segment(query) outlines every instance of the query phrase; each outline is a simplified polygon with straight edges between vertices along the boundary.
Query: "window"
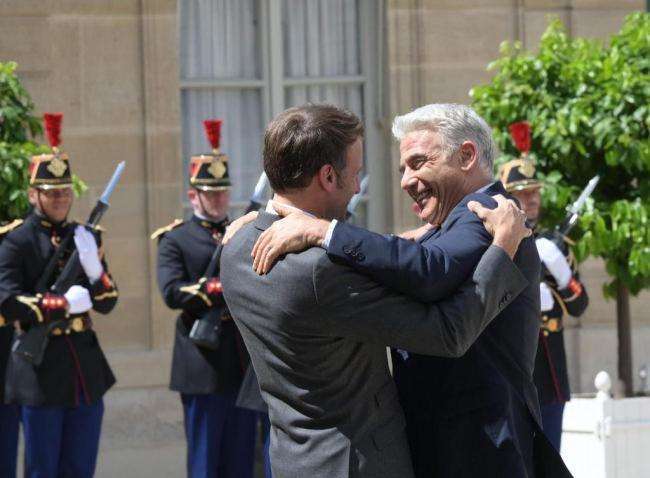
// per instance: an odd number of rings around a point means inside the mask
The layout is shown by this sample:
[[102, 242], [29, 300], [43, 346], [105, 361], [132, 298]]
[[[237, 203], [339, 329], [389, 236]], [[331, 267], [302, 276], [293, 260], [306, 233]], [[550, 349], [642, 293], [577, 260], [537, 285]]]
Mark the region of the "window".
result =
[[[288, 107], [309, 102], [327, 102], [346, 107], [366, 121], [366, 169], [372, 170], [369, 160], [384, 161], [376, 152], [381, 150], [382, 134], [377, 126], [376, 113], [379, 51], [377, 37], [380, 32], [382, 2], [368, 0], [180, 0], [180, 32], [181, 100], [183, 128], [183, 156], [185, 166], [191, 155], [207, 151], [209, 147], [203, 134], [202, 120], [211, 117], [223, 118], [222, 150], [231, 157], [230, 168], [233, 185], [233, 216], [239, 215], [246, 206], [261, 171], [261, 142], [264, 128], [271, 118]], [[366, 223], [365, 204], [361, 209], [357, 222]]]

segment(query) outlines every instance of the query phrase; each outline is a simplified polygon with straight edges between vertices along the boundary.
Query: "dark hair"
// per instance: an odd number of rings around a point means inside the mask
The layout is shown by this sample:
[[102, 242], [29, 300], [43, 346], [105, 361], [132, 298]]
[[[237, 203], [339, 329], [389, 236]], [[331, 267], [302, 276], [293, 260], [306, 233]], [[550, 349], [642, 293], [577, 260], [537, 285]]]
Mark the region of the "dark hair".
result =
[[272, 120], [265, 131], [263, 153], [264, 168], [272, 188], [280, 192], [292, 189], [300, 189], [308, 186], [311, 179], [324, 165], [331, 164], [338, 175], [345, 167], [345, 156], [347, 148], [363, 135], [363, 124], [356, 115], [342, 108], [325, 104], [309, 104], [288, 109]]

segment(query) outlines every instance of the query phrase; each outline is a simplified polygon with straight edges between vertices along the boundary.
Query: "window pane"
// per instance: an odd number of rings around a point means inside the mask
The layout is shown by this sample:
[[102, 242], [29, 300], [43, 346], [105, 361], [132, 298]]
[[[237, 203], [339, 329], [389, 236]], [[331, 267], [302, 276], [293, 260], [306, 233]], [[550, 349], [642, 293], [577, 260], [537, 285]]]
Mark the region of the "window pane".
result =
[[287, 107], [302, 105], [308, 102], [317, 103], [328, 103], [348, 109], [360, 117], [364, 119], [363, 108], [363, 103], [362, 86], [358, 85], [349, 85], [345, 86], [337, 85], [319, 85], [317, 86], [298, 86], [285, 88], [285, 101]]
[[257, 0], [181, 0], [180, 5], [180, 58], [182, 79], [217, 79], [238, 78], [259, 79], [261, 75], [259, 44]]
[[306, 77], [356, 75], [360, 74], [359, 42], [358, 0], [283, 0], [283, 23], [284, 67], [285, 77]]
[[185, 185], [188, 180], [188, 165], [190, 156], [210, 151], [210, 146], [205, 136], [202, 121], [208, 118], [223, 118], [221, 147], [221, 151], [229, 156], [229, 173], [233, 182], [232, 201], [248, 201], [262, 169], [261, 150], [263, 120], [261, 94], [259, 90], [186, 90], [182, 92], [183, 124], [183, 158]]

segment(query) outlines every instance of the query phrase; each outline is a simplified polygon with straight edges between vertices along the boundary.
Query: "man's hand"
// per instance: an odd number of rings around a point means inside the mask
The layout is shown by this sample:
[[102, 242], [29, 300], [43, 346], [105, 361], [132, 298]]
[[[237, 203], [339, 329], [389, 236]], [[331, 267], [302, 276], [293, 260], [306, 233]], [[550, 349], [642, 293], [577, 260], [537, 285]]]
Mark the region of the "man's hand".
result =
[[69, 305], [69, 313], [73, 314], [77, 314], [86, 312], [92, 308], [92, 303], [89, 292], [86, 288], [78, 285], [72, 285], [64, 295]]
[[572, 277], [572, 271], [564, 255], [557, 245], [548, 239], [543, 237], [541, 237], [536, 240], [536, 245], [540, 258], [548, 270], [555, 279], [559, 288], [562, 289], [566, 288]]
[[234, 235], [245, 225], [255, 220], [258, 216], [258, 211], [252, 211], [248, 213], [232, 222], [226, 229], [224, 236], [222, 240], [222, 244], [227, 244]]
[[435, 227], [427, 223], [420, 227], [415, 229], [406, 231], [400, 234], [399, 233], [399, 237], [407, 240], [415, 241], [419, 239], [423, 235]]
[[79, 255], [79, 259], [83, 269], [90, 282], [93, 283], [100, 279], [104, 271], [103, 267], [100, 260], [96, 241], [92, 233], [87, 230], [84, 226], [79, 225], [75, 227], [74, 240]]
[[284, 207], [280, 204], [273, 202], [274, 208], [278, 214], [284, 218], [274, 223], [260, 235], [252, 250], [253, 268], [260, 275], [268, 272], [279, 257], [291, 252], [300, 252], [314, 246], [321, 246], [325, 238], [330, 222], [310, 216], [304, 213]]
[[497, 203], [497, 207], [493, 210], [485, 207], [476, 201], [469, 201], [468, 208], [478, 216], [483, 222], [487, 230], [493, 237], [493, 244], [502, 248], [513, 259], [521, 241], [532, 234], [532, 230], [526, 226], [526, 215], [516, 204], [513, 200], [510, 200], [501, 195], [493, 196]]

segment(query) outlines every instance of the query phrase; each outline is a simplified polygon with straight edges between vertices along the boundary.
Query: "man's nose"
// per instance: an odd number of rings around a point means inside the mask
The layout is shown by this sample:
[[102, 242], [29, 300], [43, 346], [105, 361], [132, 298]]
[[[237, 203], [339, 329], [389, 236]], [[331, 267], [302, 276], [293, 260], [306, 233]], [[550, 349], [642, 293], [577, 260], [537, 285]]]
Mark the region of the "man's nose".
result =
[[402, 175], [402, 176], [400, 184], [402, 189], [406, 191], [415, 186], [416, 186], [417, 182], [416, 178], [415, 178], [410, 174], [408, 170], [405, 170]]

